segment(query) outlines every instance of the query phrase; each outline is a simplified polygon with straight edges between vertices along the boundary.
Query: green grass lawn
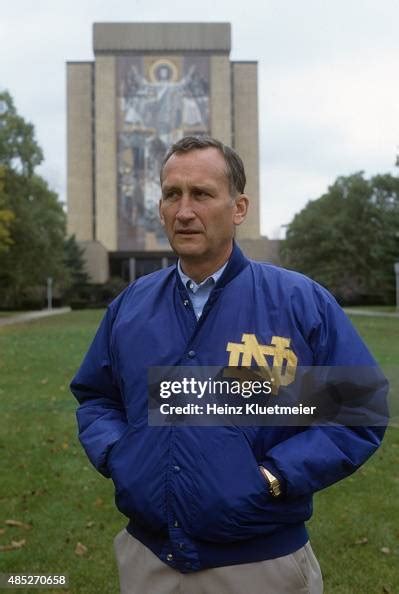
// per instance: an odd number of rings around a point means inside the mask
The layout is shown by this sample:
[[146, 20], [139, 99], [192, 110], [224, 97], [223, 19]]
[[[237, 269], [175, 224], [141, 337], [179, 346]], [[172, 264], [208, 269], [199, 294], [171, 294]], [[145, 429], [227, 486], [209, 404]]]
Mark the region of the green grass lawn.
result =
[[[101, 315], [97, 310], [51, 317], [26, 324], [0, 328], [0, 393], [1, 403], [0, 450], [0, 572], [68, 573], [70, 578], [69, 592], [75, 594], [114, 594], [118, 592], [117, 572], [112, 549], [113, 537], [125, 524], [125, 518], [114, 509], [112, 483], [99, 475], [90, 465], [76, 438], [75, 401], [68, 391], [68, 385], [87, 348]], [[315, 496], [315, 516], [309, 524], [313, 546], [322, 566], [325, 579], [325, 594], [399, 594], [399, 429], [390, 428], [384, 443], [377, 454], [354, 476]], [[354, 322], [381, 364], [393, 366], [399, 363], [399, 319], [353, 317]], [[81, 556], [75, 553], [78, 542], [87, 548]], [[20, 547], [6, 552], [1, 548], [15, 542]], [[10, 520], [22, 522], [26, 527], [6, 524]], [[47, 589], [42, 592], [61, 592], [55, 589]], [[32, 592], [21, 588], [19, 592]]]

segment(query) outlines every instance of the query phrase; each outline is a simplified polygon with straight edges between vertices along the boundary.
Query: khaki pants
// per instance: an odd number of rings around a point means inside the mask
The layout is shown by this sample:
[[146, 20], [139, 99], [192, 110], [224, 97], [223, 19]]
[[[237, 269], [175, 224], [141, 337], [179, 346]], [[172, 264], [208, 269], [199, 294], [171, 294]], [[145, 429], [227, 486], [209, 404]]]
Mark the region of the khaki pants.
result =
[[124, 529], [115, 538], [114, 544], [119, 573], [121, 594], [322, 594], [323, 586], [320, 568], [309, 542], [303, 547], [292, 554], [278, 558], [259, 562], [207, 569], [189, 574], [182, 574], [166, 565], [147, 548]]

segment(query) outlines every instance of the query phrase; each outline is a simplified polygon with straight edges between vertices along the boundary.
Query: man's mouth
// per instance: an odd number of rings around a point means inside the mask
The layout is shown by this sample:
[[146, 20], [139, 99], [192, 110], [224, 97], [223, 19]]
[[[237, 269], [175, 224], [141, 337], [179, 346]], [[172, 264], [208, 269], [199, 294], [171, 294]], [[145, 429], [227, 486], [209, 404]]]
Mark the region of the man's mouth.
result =
[[176, 230], [175, 233], [177, 234], [184, 235], [188, 235], [199, 234], [202, 232], [198, 230], [192, 230], [186, 229], [188, 230]]

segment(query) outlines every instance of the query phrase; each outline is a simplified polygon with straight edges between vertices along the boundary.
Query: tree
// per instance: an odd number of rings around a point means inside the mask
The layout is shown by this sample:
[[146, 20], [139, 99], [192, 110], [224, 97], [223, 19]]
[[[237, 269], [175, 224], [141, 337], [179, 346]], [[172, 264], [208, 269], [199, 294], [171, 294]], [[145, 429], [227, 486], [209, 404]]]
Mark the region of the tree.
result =
[[64, 264], [65, 272], [64, 285], [65, 289], [64, 292], [65, 296], [69, 302], [74, 301], [84, 300], [90, 291], [89, 281], [89, 277], [85, 269], [84, 255], [84, 250], [78, 244], [74, 235], [64, 239]]
[[62, 206], [58, 201], [56, 194], [49, 189], [46, 182], [41, 177], [34, 175], [30, 178], [26, 178], [8, 171], [6, 187], [8, 202], [15, 216], [11, 226], [11, 236], [12, 244], [7, 252], [0, 254], [0, 284], [2, 288], [3, 306], [21, 307], [24, 302], [35, 303], [39, 305], [41, 290], [45, 285], [47, 277], [52, 277], [56, 281], [64, 277], [64, 261], [65, 215]]
[[44, 288], [47, 277], [52, 277], [56, 280], [64, 277], [64, 245], [66, 222], [65, 214], [56, 194], [50, 190], [45, 180], [34, 173], [34, 168], [43, 160], [42, 152], [36, 141], [33, 126], [17, 114], [9, 93], [0, 93], [0, 166], [1, 170], [0, 207], [0, 243], [3, 247], [0, 251], [0, 307], [20, 307], [25, 303], [39, 305], [44, 298]]
[[34, 134], [34, 128], [32, 124], [25, 121], [22, 117], [18, 115], [11, 96], [6, 90], [0, 94], [0, 163], [8, 168], [27, 176], [31, 176], [36, 166], [40, 164], [43, 160], [43, 154], [41, 149], [37, 143]]
[[14, 220], [15, 216], [13, 212], [9, 208], [5, 208], [6, 199], [4, 191], [4, 167], [0, 165], [0, 253], [8, 250], [12, 242], [10, 231], [11, 222]]
[[378, 175], [367, 181], [361, 172], [345, 177], [339, 177], [323, 196], [317, 200], [309, 202], [305, 208], [294, 217], [287, 230], [286, 240], [282, 244], [281, 253], [284, 264], [307, 274], [331, 290], [342, 302], [390, 302], [393, 298], [395, 282], [392, 264], [399, 258], [399, 179], [390, 175]]

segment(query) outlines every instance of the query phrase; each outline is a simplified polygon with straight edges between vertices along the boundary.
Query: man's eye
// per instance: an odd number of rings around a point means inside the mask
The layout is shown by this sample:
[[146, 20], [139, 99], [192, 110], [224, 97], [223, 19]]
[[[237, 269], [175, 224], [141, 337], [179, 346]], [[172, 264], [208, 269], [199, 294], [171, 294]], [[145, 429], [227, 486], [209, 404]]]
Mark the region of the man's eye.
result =
[[177, 192], [175, 191], [168, 191], [170, 192], [166, 192], [163, 196], [164, 200], [172, 201], [177, 199], [179, 196]]
[[208, 198], [209, 197], [209, 193], [207, 191], [203, 190], [196, 190], [194, 193], [194, 197], [200, 200], [203, 200]]

